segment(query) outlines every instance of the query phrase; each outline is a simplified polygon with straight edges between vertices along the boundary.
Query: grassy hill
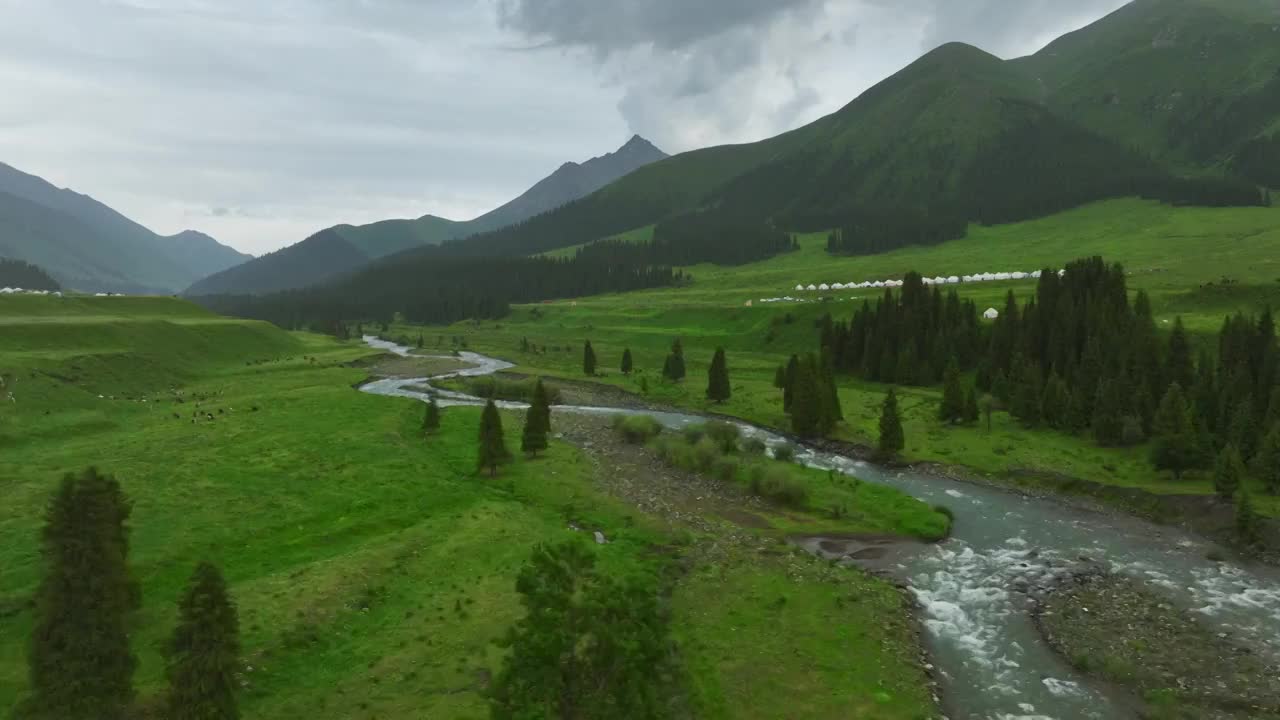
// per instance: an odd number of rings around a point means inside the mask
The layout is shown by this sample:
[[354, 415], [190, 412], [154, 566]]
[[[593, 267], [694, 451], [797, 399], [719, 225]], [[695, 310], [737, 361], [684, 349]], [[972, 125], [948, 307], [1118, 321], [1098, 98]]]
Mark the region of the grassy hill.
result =
[[1096, 131], [1189, 170], [1219, 167], [1229, 162], [1247, 141], [1272, 129], [1280, 116], [1280, 13], [1274, 3], [1258, 0], [1137, 0], [1096, 24], [1060, 38], [1036, 54], [1012, 63], [1035, 79], [1044, 100], [1059, 113]]
[[[369, 374], [364, 346], [213, 315], [181, 300], [149, 298], [0, 297], [0, 375], [11, 398], [0, 404], [0, 482], [7, 510], [0, 519], [0, 707], [10, 707], [27, 687], [25, 656], [32, 620], [29, 599], [39, 576], [38, 533], [43, 509], [60, 476], [92, 464], [117, 475], [133, 504], [129, 553], [144, 599], [131, 627], [141, 714], [156, 710], [164, 682], [161, 646], [175, 623], [175, 603], [195, 563], [208, 558], [222, 567], [239, 610], [245, 670], [238, 700], [245, 720], [310, 717], [486, 717], [485, 687], [504, 653], [495, 643], [521, 611], [514, 581], [534, 544], [574, 537], [569, 525], [601, 530], [610, 541], [596, 550], [608, 571], [670, 578], [674, 630], [688, 682], [679, 699], [693, 716], [713, 718], [836, 718], [854, 706], [890, 720], [930, 716], [934, 709], [907, 603], [889, 583], [781, 549], [781, 531], [743, 528], [711, 513], [695, 527], [641, 510], [609, 489], [597, 457], [558, 439], [538, 460], [517, 459], [493, 480], [474, 471], [478, 409], [446, 409], [439, 434], [423, 439], [421, 402], [365, 395], [352, 388]], [[936, 523], [941, 515], [890, 490], [893, 510], [868, 507], [865, 488], [853, 517], [834, 521], [827, 513], [755, 509], [779, 526], [872, 533], [906, 512]], [[816, 470], [805, 477], [825, 494], [838, 491]], [[519, 415], [505, 414], [508, 444], [519, 436]], [[788, 598], [764, 613], [752, 598]], [[553, 426], [565, 431], [571, 420], [555, 414]], [[762, 676], [748, 657], [772, 667]]]

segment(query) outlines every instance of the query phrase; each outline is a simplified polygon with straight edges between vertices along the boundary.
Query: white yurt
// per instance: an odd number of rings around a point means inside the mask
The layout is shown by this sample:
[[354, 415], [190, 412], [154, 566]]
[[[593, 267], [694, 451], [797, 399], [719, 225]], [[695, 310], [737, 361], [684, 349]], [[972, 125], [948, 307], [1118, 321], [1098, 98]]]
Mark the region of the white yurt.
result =
[[1061, 277], [1065, 276], [1065, 269], [1062, 269], [1058, 270], [1058, 276]]
[[1022, 280], [1027, 277], [1025, 273], [1020, 271], [1016, 271], [1011, 274], [1012, 279], [1017, 280]]
[[949, 276], [946, 280], [947, 284], [956, 284], [960, 283], [960, 277], [952, 275], [954, 276]]
[[820, 291], [828, 291], [831, 289], [829, 285], [824, 283], [818, 287], [819, 292]]
[[793, 289], [798, 292], [802, 292], [806, 289], [805, 288], [803, 284], [799, 284]]
[[883, 282], [884, 281], [876, 281], [871, 284], [871, 287], [876, 288], [882, 288], [885, 286]]
[[842, 290], [847, 289], [845, 285], [841, 283], [836, 283], [831, 286], [833, 290]]
[[1031, 272], [1029, 277], [1033, 278], [1038, 279], [1042, 277], [1042, 271], [1038, 270]]
[[808, 291], [817, 291], [818, 289], [817, 285], [810, 284], [807, 288]]
[[983, 313], [983, 317], [988, 320], [996, 320], [999, 316], [999, 312], [994, 307], [990, 307]]

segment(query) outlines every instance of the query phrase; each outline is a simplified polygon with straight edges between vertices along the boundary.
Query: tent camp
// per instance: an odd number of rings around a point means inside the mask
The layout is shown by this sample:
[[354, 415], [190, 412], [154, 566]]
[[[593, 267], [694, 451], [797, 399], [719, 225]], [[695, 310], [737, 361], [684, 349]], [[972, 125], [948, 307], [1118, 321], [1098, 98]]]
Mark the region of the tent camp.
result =
[[988, 320], [996, 320], [999, 316], [999, 312], [994, 307], [990, 307], [983, 313], [983, 317]]

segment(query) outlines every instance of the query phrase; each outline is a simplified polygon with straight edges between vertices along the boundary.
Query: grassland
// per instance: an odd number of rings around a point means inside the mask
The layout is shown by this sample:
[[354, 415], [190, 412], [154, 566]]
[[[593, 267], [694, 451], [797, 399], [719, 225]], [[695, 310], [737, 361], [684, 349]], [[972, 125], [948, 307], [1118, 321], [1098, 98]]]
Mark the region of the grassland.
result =
[[[1280, 208], [1230, 209], [1178, 208], [1137, 200], [1103, 202], [1045, 219], [1005, 226], [973, 228], [967, 238], [934, 247], [911, 248], [875, 256], [840, 258], [827, 255], [822, 235], [803, 236], [800, 250], [760, 263], [737, 267], [697, 266], [685, 269], [695, 280], [685, 287], [596, 297], [519, 307], [501, 322], [462, 323], [427, 334], [428, 342], [447, 348], [451, 337], [461, 336], [470, 348], [509, 359], [524, 373], [581, 378], [581, 343], [590, 338], [604, 372], [596, 381], [621, 386], [657, 402], [732, 415], [769, 426], [787, 428], [778, 392], [772, 385], [774, 370], [793, 352], [817, 349], [814, 323], [824, 312], [845, 318], [864, 300], [876, 301], [880, 291], [846, 291], [826, 302], [760, 304], [760, 299], [796, 295], [794, 285], [896, 278], [913, 269], [932, 276], [1058, 267], [1076, 258], [1098, 254], [1127, 266], [1131, 289], [1149, 292], [1161, 327], [1180, 315], [1199, 342], [1210, 343], [1225, 314], [1280, 305]], [[1028, 431], [1004, 413], [995, 413], [991, 429], [943, 427], [933, 416], [940, 393], [932, 389], [908, 389], [902, 392], [907, 459], [965, 466], [994, 477], [1025, 470], [1059, 473], [1105, 484], [1166, 494], [1210, 493], [1206, 477], [1175, 481], [1150, 469], [1145, 448], [1102, 449], [1084, 439], [1050, 432]], [[886, 388], [845, 378], [839, 390], [847, 421], [837, 436], [866, 444], [875, 438], [878, 405]], [[715, 347], [727, 348], [734, 397], [721, 406], [704, 400], [706, 372]], [[958, 290], [981, 306], [1000, 306], [1009, 290], [1022, 299], [1034, 291], [1034, 280], [958, 285]], [[674, 338], [683, 340], [689, 377], [682, 385], [663, 382], [659, 370]], [[624, 348], [632, 350], [637, 373], [625, 378], [616, 370]], [[1263, 512], [1280, 516], [1280, 501], [1262, 497]], [[520, 352], [522, 338], [540, 347], [538, 352]]]
[[[559, 441], [539, 460], [518, 459], [493, 481], [474, 472], [476, 409], [449, 409], [438, 436], [422, 439], [419, 402], [370, 396], [352, 389], [369, 371], [351, 364], [368, 350], [315, 335], [286, 333], [264, 324], [218, 318], [179, 300], [0, 298], [0, 371], [13, 398], [0, 405], [0, 480], [5, 499], [0, 536], [0, 707], [10, 707], [26, 686], [24, 654], [32, 620], [27, 601], [39, 578], [37, 535], [43, 506], [60, 475], [93, 464], [118, 476], [133, 502], [131, 558], [145, 595], [132, 638], [141, 663], [136, 680], [143, 706], [154, 704], [163, 682], [159, 647], [175, 621], [174, 601], [196, 561], [210, 558], [223, 568], [240, 608], [244, 653], [242, 708], [246, 718], [486, 718], [483, 688], [502, 656], [492, 643], [519, 613], [513, 580], [533, 543], [570, 537], [569, 523], [604, 532], [611, 542], [599, 548], [606, 569], [646, 574], [715, 541], [703, 534], [677, 533], [599, 488], [597, 468], [581, 450]], [[761, 541], [770, 551], [758, 553], [753, 542], [691, 565], [689, 575], [673, 589], [673, 625], [690, 678], [689, 703], [704, 717], [775, 717], [774, 707], [798, 718], [846, 718], [848, 706], [876, 708], [869, 718], [927, 718], [931, 705], [905, 603], [889, 585]], [[517, 436], [518, 417], [506, 416], [509, 439]], [[850, 517], [841, 529], [857, 532], [860, 520]], [[766, 607], [785, 594], [787, 607]]]

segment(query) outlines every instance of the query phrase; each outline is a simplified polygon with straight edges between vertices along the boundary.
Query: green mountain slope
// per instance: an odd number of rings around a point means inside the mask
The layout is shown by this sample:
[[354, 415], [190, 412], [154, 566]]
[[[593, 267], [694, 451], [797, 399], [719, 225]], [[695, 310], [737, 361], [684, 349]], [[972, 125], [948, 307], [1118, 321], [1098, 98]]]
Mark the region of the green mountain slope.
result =
[[[428, 214], [417, 219], [395, 219], [357, 226], [343, 224], [329, 229], [345, 240], [358, 255], [348, 251], [335, 251], [333, 237], [319, 234], [260, 260], [202, 280], [187, 290], [188, 295], [239, 293], [263, 293], [305, 286], [355, 269], [371, 260], [508, 226], [562, 206], [596, 191], [614, 181], [667, 156], [642, 137], [635, 136], [616, 151], [581, 163], [566, 163], [513, 200], [473, 220], [459, 222]], [[270, 272], [257, 267], [258, 263], [271, 266]], [[291, 263], [300, 267], [296, 273], [290, 270]]]
[[167, 238], [155, 233], [88, 196], [54, 186], [40, 178], [0, 163], [0, 255], [39, 264], [68, 288], [91, 291], [144, 292], [170, 293], [197, 278], [238, 264], [250, 258], [202, 234], [190, 230]]
[[1036, 54], [1011, 63], [1035, 80], [1041, 99], [1061, 115], [1186, 170], [1213, 167], [1227, 162], [1252, 138], [1280, 127], [1280, 5], [1270, 0], [1138, 0], [1090, 26], [1060, 38]]

